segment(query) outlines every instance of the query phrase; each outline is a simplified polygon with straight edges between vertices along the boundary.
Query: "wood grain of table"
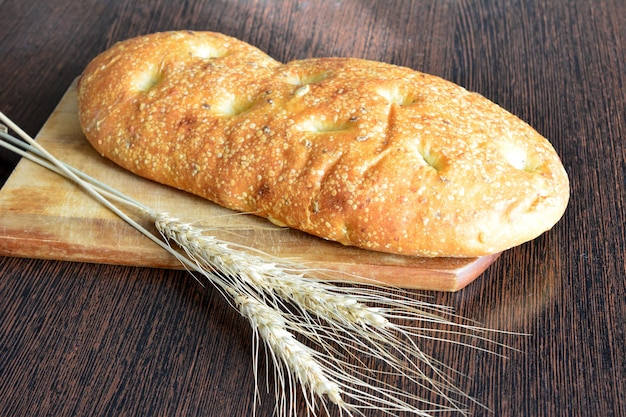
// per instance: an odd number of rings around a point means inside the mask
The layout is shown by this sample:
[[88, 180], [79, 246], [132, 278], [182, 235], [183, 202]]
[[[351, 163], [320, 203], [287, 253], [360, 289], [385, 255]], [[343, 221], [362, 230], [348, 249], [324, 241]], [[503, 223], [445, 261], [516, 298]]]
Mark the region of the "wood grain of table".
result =
[[[593, 2], [544, 0], [344, 1], [313, 0], [149, 1], [0, 0], [0, 109], [31, 134], [37, 134], [69, 86], [90, 59], [116, 41], [153, 31], [183, 29], [218, 31], [248, 41], [281, 61], [317, 56], [351, 56], [386, 61], [444, 77], [481, 94], [526, 120], [553, 143], [571, 177], [571, 203], [562, 221], [536, 240], [505, 252], [477, 281], [458, 293], [415, 292], [487, 326], [527, 336], [503, 334], [497, 340], [512, 346], [505, 358], [446, 343], [426, 343], [427, 351], [467, 376], [459, 378], [458, 386], [492, 411], [470, 404], [469, 411], [478, 416], [626, 416], [626, 234], [626, 145], [626, 1], [598, 0]], [[184, 271], [5, 257], [0, 260], [0, 416], [252, 416], [254, 383], [251, 356], [251, 330], [215, 290], [203, 289]], [[0, 150], [0, 185], [7, 179], [19, 159]], [[272, 396], [262, 391], [257, 416], [272, 416]]]

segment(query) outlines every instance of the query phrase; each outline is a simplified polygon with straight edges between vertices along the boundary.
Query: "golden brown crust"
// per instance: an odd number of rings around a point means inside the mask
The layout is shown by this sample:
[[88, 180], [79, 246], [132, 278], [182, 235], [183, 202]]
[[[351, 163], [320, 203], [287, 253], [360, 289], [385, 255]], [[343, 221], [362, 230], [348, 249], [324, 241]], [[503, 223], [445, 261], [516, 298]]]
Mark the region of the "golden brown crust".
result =
[[250, 45], [224, 35], [205, 32], [168, 32], [139, 37], [117, 44], [90, 63], [79, 82], [79, 118], [87, 139], [105, 156], [139, 175], [200, 195], [226, 207], [263, 216], [271, 220], [334, 241], [378, 251], [423, 256], [476, 256], [498, 252], [532, 239], [553, 226], [563, 214], [569, 197], [568, 178], [551, 144], [521, 120], [481, 96], [442, 79], [405, 68], [377, 62], [340, 58], [310, 59], [281, 64]]

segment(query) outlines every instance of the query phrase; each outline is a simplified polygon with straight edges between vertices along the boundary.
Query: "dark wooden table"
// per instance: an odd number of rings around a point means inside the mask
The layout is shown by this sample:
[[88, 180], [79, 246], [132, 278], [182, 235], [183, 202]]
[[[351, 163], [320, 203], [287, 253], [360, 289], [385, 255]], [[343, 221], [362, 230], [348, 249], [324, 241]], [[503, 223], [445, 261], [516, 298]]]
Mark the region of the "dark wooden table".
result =
[[[483, 276], [459, 293], [429, 293], [433, 301], [453, 307], [462, 315], [498, 329], [530, 334], [526, 336], [502, 336], [498, 339], [516, 349], [503, 358], [444, 343], [433, 345], [433, 354], [468, 376], [459, 380], [459, 386], [494, 412], [469, 404], [474, 415], [513, 416], [626, 416], [626, 241], [625, 237], [626, 209], [626, 4], [623, 0], [569, 1], [546, 0], [406, 1], [317, 0], [305, 1], [136, 1], [0, 0], [0, 109], [33, 135], [37, 133], [68, 87], [92, 57], [118, 40], [158, 30], [187, 29], [219, 31], [248, 41], [281, 61], [314, 56], [353, 56], [391, 62], [438, 75], [480, 93], [521, 117], [552, 141], [571, 176], [571, 203], [565, 216], [555, 228], [534, 241], [506, 252]], [[0, 416], [252, 416], [253, 392], [250, 328], [215, 290], [201, 290], [186, 272], [0, 257]], [[18, 160], [3, 150], [0, 154], [0, 182], [5, 182]], [[272, 397], [262, 392], [257, 416], [272, 416]]]

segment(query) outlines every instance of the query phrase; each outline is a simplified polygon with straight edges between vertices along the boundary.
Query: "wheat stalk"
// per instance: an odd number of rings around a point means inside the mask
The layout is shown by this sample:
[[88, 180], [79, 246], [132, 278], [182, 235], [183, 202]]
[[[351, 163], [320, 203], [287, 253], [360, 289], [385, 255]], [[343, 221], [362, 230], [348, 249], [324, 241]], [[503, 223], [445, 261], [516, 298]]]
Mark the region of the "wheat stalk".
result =
[[[348, 285], [341, 280], [334, 282], [313, 277], [325, 272], [282, 260], [265, 253], [218, 239], [199, 227], [148, 207], [59, 161], [0, 112], [0, 120], [21, 137], [26, 143], [17, 139], [0, 129], [0, 145], [70, 179], [106, 207], [158, 245], [173, 255], [203, 284], [198, 275], [214, 285], [251, 325], [254, 337], [253, 361], [256, 382], [255, 401], [258, 397], [258, 371], [260, 340], [265, 345], [269, 363], [273, 363], [276, 386], [276, 413], [281, 416], [297, 416], [295, 385], [299, 385], [309, 414], [314, 414], [323, 409], [328, 415], [327, 400], [336, 405], [341, 415], [364, 415], [371, 408], [394, 416], [404, 412], [425, 417], [443, 411], [465, 412], [457, 398], [474, 401], [456, 388], [447, 375], [451, 370], [422, 351], [418, 343], [420, 339], [449, 340], [450, 335], [468, 337], [468, 342], [459, 341], [451, 342], [472, 345], [476, 341], [492, 342], [486, 335], [487, 330], [468, 322], [459, 321], [447, 308], [418, 300], [400, 291], [375, 285]], [[419, 390], [432, 390], [441, 397], [443, 404], [428, 402], [412, 392], [384, 382], [390, 373], [411, 383]], [[136, 211], [150, 219], [161, 236], [152, 233], [129, 216], [121, 207]], [[385, 363], [385, 369], [377, 369], [369, 363]], [[444, 328], [440, 336], [437, 326]], [[182, 252], [171, 246], [172, 241]]]

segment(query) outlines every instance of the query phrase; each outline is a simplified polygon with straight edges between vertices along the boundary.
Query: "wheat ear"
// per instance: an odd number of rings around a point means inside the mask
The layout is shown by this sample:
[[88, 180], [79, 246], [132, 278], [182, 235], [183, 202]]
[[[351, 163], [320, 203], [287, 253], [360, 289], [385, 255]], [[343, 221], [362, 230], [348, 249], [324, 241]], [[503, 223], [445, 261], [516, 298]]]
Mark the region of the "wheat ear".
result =
[[[393, 415], [404, 412], [427, 417], [431, 412], [454, 411], [465, 413], [453, 395], [472, 401], [453, 385], [446, 375], [446, 366], [429, 357], [417, 346], [420, 338], [447, 339], [436, 335], [434, 324], [456, 329], [444, 332], [467, 335], [472, 340], [489, 340], [484, 334], [485, 330], [471, 323], [459, 324], [445, 317], [450, 315], [448, 309], [416, 300], [398, 291], [376, 286], [341, 286], [307, 276], [311, 270], [303, 266], [277, 259], [267, 254], [220, 240], [189, 224], [163, 213], [159, 213], [57, 160], [0, 112], [0, 119], [28, 143], [21, 142], [3, 131], [1, 145], [72, 180], [97, 200], [157, 244], [178, 258], [187, 269], [202, 276], [222, 292], [230, 302], [251, 324], [255, 337], [255, 376], [257, 372], [259, 339], [263, 341], [275, 370], [276, 382], [276, 409], [280, 416], [297, 416], [296, 402], [292, 394], [295, 382], [300, 383], [309, 414], [321, 408], [326, 409], [325, 399], [335, 404], [342, 413], [363, 415], [366, 410], [374, 408]], [[449, 405], [432, 404], [409, 392], [383, 382], [389, 372], [418, 386], [436, 392]], [[151, 219], [164, 240], [139, 225], [115, 203], [130, 207]], [[378, 370], [368, 366], [368, 361], [385, 361], [391, 371]], [[184, 251], [180, 253], [169, 245], [173, 241]], [[296, 339], [298, 334], [307, 344]]]

